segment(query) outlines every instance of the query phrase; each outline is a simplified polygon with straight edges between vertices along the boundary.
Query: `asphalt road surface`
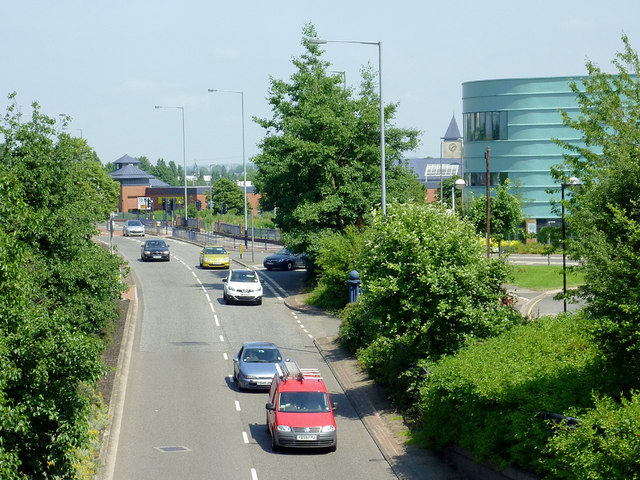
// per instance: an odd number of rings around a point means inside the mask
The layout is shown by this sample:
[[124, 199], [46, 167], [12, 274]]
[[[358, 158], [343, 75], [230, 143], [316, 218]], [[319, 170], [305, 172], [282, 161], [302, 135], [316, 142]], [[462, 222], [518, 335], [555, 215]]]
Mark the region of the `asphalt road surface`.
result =
[[[337, 336], [338, 319], [316, 318], [293, 312], [284, 305], [283, 293], [299, 284], [304, 271], [270, 272], [258, 269], [266, 291], [262, 306], [226, 305], [222, 298], [222, 280], [227, 271], [201, 270], [198, 265], [198, 246], [167, 238], [172, 257], [170, 262], [140, 262], [140, 246], [145, 239], [114, 237], [114, 245], [129, 262], [136, 286], [137, 306], [131, 355], [122, 368], [128, 385], [119, 399], [123, 415], [111, 432], [112, 453], [107, 460], [105, 480], [222, 479], [254, 480], [303, 478], [308, 479], [346, 478], [393, 479], [394, 475], [313, 344], [313, 337]], [[251, 340], [272, 341], [280, 347], [285, 355], [304, 367], [319, 368], [333, 399], [340, 404], [335, 418], [338, 425], [338, 450], [334, 453], [313, 450], [272, 453], [265, 421], [266, 393], [240, 392], [232, 378], [232, 359], [242, 343]], [[253, 261], [260, 267], [261, 257]], [[232, 261], [232, 268], [241, 266]]]

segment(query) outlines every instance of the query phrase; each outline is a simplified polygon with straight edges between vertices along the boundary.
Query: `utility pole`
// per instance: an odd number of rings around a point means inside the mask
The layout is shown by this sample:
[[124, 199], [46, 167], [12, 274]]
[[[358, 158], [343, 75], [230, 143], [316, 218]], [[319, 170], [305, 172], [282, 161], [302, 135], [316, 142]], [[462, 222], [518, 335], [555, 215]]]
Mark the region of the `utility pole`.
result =
[[486, 161], [486, 188], [487, 206], [486, 211], [487, 215], [486, 220], [487, 229], [486, 234], [487, 254], [487, 258], [490, 258], [490, 147], [487, 147], [485, 155]]

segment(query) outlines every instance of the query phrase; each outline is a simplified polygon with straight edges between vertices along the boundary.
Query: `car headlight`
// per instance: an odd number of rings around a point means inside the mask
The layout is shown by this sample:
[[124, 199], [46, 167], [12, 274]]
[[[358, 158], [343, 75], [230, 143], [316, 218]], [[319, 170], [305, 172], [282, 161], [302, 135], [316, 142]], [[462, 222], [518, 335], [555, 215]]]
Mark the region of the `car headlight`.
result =
[[167, 255], [170, 253], [168, 252], [170, 251], [166, 250], [162, 252], [163, 254]]
[[229, 285], [228, 288], [229, 291], [234, 291], [236, 290], [233, 286]]
[[283, 432], [289, 432], [291, 431], [291, 427], [286, 425], [278, 425], [277, 430]]
[[240, 376], [243, 378], [248, 379], [256, 379], [260, 377], [252, 375], [248, 375], [241, 373], [240, 372]]
[[326, 433], [335, 431], [335, 426], [331, 425], [326, 425], [328, 426], [323, 426], [321, 431], [323, 432], [321, 433]]

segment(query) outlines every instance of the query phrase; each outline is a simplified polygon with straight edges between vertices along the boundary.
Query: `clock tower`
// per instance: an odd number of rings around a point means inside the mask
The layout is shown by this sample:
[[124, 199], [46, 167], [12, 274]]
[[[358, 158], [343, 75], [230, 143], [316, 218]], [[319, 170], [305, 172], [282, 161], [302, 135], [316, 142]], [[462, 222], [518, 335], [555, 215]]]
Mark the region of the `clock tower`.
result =
[[443, 146], [443, 153], [442, 155], [443, 159], [451, 159], [462, 160], [462, 138], [454, 115], [443, 138], [442, 136]]

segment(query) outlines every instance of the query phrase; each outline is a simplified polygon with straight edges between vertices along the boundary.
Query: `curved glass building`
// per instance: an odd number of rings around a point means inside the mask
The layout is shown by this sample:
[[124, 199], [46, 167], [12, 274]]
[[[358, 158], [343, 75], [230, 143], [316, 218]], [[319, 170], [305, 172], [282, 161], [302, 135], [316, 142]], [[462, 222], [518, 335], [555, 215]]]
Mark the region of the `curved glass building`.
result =
[[[511, 193], [520, 197], [527, 222], [528, 233], [536, 233], [538, 229], [558, 219], [558, 214], [551, 211], [551, 200], [559, 200], [561, 187], [551, 178], [550, 167], [561, 164], [565, 151], [551, 140], [556, 139], [583, 145], [582, 133], [563, 125], [561, 111], [574, 115], [578, 112], [576, 98], [568, 85], [573, 80], [580, 86], [582, 77], [573, 77], [558, 77], [484, 80], [463, 83], [463, 171], [466, 184], [465, 197], [486, 195], [487, 164], [485, 156], [486, 149], [490, 146], [490, 181], [492, 188], [508, 178], [511, 183]], [[548, 194], [547, 189], [554, 189], [554, 193]]]

